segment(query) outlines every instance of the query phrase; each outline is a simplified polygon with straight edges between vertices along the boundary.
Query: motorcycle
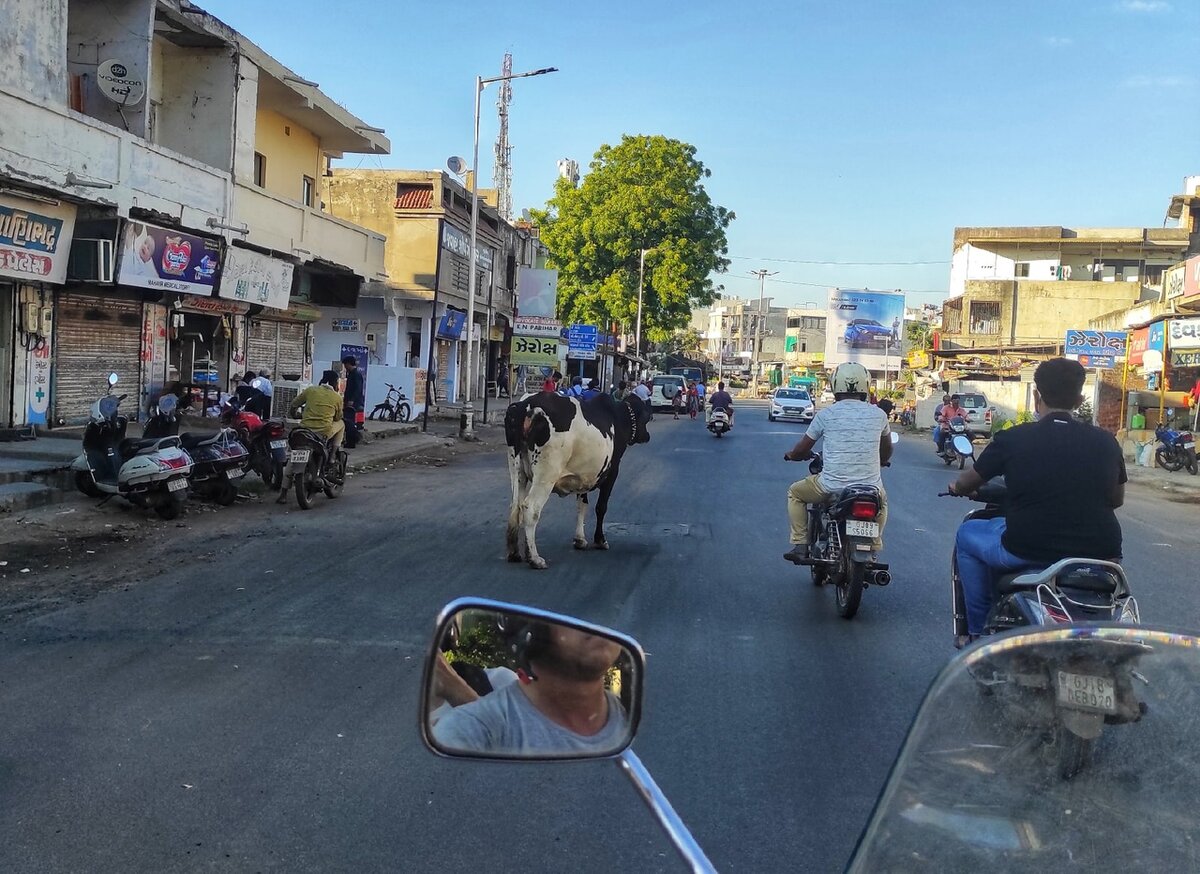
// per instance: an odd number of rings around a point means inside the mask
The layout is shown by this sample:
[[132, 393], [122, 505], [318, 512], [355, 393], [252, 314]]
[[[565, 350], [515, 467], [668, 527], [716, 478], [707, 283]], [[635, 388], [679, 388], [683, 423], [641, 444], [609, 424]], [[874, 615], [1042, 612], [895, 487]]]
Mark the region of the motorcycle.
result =
[[[961, 417], [955, 416], [950, 420], [941, 449], [937, 451], [938, 456], [950, 467], [957, 459], [960, 471], [964, 468], [966, 459], [974, 456], [970, 441], [965, 420]], [[963, 437], [962, 443], [956, 438]]]
[[[237, 490], [234, 481], [245, 475], [249, 459], [249, 453], [233, 429], [226, 427], [215, 433], [185, 433], [177, 437], [193, 461], [189, 479], [192, 492], [202, 499], [213, 500], [224, 507], [236, 502]], [[158, 438], [177, 435], [181, 420], [174, 412], [173, 404], [168, 412], [163, 412], [164, 401], [174, 401], [174, 396], [166, 395], [159, 399], [157, 415], [150, 420], [144, 431], [144, 436]]]
[[707, 425], [707, 429], [719, 439], [723, 437], [731, 428], [729, 412], [723, 407], [717, 407], [712, 410]]
[[[1020, 629], [958, 654], [936, 677], [920, 706], [846, 869], [851, 872], [1002, 870], [1047, 872], [1085, 865], [1090, 870], [1190, 870], [1200, 865], [1200, 822], [1193, 813], [1200, 796], [1196, 756], [1163, 757], [1163, 749], [1191, 749], [1188, 737], [1200, 704], [1200, 637], [1130, 626], [1085, 626], [1064, 630]], [[633, 637], [582, 620], [521, 605], [472, 598], [455, 600], [442, 609], [426, 652], [418, 725], [423, 743], [436, 756], [464, 761], [551, 762], [610, 758], [620, 768], [691, 872], [714, 872], [716, 868], [632, 748], [643, 714], [647, 666], [644, 651]], [[601, 672], [584, 700], [607, 699], [608, 721], [598, 735], [570, 737], [570, 732], [523, 737], [507, 734], [506, 710], [489, 696], [511, 697], [538, 678], [539, 653], [553, 640], [585, 642]], [[1105, 737], [1114, 764], [1074, 781], [1061, 775], [1048, 755], [1044, 726], [1021, 697], [1053, 702], [1051, 719], [1111, 723], [1110, 703], [1119, 711], [1131, 700], [1086, 681], [1123, 673], [1143, 685], [1155, 684], [1154, 719], [1127, 719], [1125, 729]], [[1007, 672], [1017, 663], [1031, 671], [1012, 695], [980, 695], [977, 676]], [[458, 666], [488, 675], [488, 683], [466, 686]], [[458, 730], [463, 723], [482, 724], [488, 730], [473, 735]], [[1138, 815], [1112, 816], [1114, 809]]]
[[288, 461], [284, 471], [283, 487], [278, 503], [284, 503], [289, 488], [294, 484], [298, 504], [303, 510], [311, 509], [316, 492], [323, 490], [330, 500], [339, 497], [343, 490], [347, 472], [348, 456], [344, 448], [339, 448], [335, 456], [331, 457], [329, 442], [325, 437], [309, 429], [297, 426], [290, 432], [288, 439]]
[[[868, 485], [853, 485], [832, 494], [823, 502], [809, 505], [808, 559], [793, 559], [794, 563], [810, 568], [813, 584], [819, 587], [830, 581], [834, 584], [837, 611], [843, 618], [852, 619], [858, 611], [864, 589], [871, 585], [886, 586], [891, 580], [888, 564], [875, 561], [873, 543], [880, 533], [878, 518], [882, 507], [883, 496], [878, 488]], [[814, 452], [809, 465], [810, 474], [819, 474], [823, 469], [823, 458]], [[899, 436], [893, 432], [890, 439], [893, 444], [899, 442]]]
[[1155, 451], [1155, 460], [1157, 465], [1168, 471], [1177, 471], [1186, 466], [1189, 473], [1196, 476], [1198, 469], [1194, 435], [1189, 431], [1180, 431], [1168, 428], [1165, 423], [1160, 423], [1155, 430], [1155, 438], [1160, 444]]
[[231, 398], [222, 415], [222, 422], [236, 431], [238, 438], [249, 450], [249, 469], [258, 474], [271, 490], [277, 490], [282, 486], [283, 468], [287, 458], [286, 427], [281, 419], [269, 419], [265, 421], [257, 414], [246, 409], [243, 402], [237, 398]]
[[110, 391], [118, 384], [118, 374], [112, 373], [108, 376], [109, 393], [94, 402], [82, 440], [82, 452], [71, 465], [77, 489], [89, 497], [110, 497], [118, 495], [137, 506], [152, 509], [163, 520], [177, 519], [187, 493], [193, 462], [176, 436], [153, 436], [154, 427], [161, 427], [161, 421], [174, 416], [176, 398], [170, 394], [160, 399], [156, 415], [147, 425], [152, 435], [138, 439], [126, 438], [128, 418], [119, 414], [119, 404], [127, 395], [113, 396]]

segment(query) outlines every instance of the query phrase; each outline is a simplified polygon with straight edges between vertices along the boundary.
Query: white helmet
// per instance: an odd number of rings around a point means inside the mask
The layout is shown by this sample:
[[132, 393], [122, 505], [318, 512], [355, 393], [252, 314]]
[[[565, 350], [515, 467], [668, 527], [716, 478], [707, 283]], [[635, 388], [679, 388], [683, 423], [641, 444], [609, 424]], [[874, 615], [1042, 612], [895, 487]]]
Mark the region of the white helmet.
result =
[[870, 377], [868, 372], [863, 365], [853, 362], [848, 362], [840, 365], [836, 368], [830, 378], [831, 388], [834, 395], [847, 394], [861, 394], [865, 396], [868, 394]]

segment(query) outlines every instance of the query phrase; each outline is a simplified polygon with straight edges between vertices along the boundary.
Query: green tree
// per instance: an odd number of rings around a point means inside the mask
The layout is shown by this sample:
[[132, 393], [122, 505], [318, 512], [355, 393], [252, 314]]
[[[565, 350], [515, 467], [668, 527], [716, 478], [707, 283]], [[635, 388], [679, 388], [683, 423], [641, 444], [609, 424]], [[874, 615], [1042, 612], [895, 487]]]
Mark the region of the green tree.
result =
[[598, 150], [581, 185], [577, 189], [569, 180], [560, 178], [545, 211], [533, 211], [542, 241], [549, 249], [551, 265], [559, 270], [558, 309], [561, 320], [598, 323], [615, 320], [631, 327], [636, 320], [640, 250], [655, 250], [646, 255], [642, 322], [644, 338], [661, 342], [687, 324], [693, 307], [709, 305], [724, 287], [715, 285], [710, 276], [728, 269], [726, 230], [735, 214], [713, 203], [703, 185], [712, 173], [695, 157], [696, 147], [664, 136], [625, 136], [617, 146], [604, 145]]
[[906, 323], [907, 347], [909, 351], [923, 350], [928, 351], [932, 349], [932, 329], [928, 323], [920, 321], [911, 321]]

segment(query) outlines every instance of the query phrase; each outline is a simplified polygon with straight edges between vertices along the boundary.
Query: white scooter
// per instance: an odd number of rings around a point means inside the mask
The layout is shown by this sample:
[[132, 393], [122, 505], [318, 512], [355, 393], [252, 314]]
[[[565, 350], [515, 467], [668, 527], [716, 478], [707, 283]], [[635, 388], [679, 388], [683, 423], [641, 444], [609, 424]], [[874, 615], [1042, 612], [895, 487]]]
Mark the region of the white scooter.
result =
[[723, 437], [731, 428], [730, 418], [728, 412], [723, 408], [714, 408], [711, 413], [707, 425], [708, 430], [714, 434], [718, 439]]
[[[118, 495], [139, 506], [153, 509], [161, 518], [168, 520], [177, 518], [187, 494], [188, 478], [192, 468], [192, 458], [183, 450], [178, 436], [138, 439], [126, 438], [127, 417], [118, 414], [119, 404], [127, 395], [113, 396], [110, 391], [118, 382], [118, 375], [112, 372], [108, 378], [110, 393], [100, 398], [91, 408], [90, 419], [83, 436], [83, 451], [70, 467], [75, 473], [76, 488], [87, 496], [108, 498]], [[165, 395], [159, 400], [158, 413], [163, 416], [172, 416], [176, 402], [175, 396]]]

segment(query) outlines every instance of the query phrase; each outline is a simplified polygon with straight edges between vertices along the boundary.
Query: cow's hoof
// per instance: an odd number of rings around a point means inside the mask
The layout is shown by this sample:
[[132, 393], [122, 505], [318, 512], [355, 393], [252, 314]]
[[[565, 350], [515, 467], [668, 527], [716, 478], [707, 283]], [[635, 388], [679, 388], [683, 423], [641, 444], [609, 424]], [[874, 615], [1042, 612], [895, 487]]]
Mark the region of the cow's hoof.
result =
[[602, 550], [606, 550], [610, 549], [609, 544], [606, 540], [604, 541], [598, 541], [594, 543], [594, 548]]
[[583, 539], [575, 539], [573, 542], [574, 548], [577, 550], [586, 550], [590, 547], [587, 541]]
[[527, 562], [532, 569], [539, 570], [547, 568], [547, 563], [545, 559], [539, 556], [534, 558], [530, 558]]
[[520, 554], [516, 552], [510, 552], [507, 556], [507, 561], [511, 563], [518, 563], [523, 560]]

